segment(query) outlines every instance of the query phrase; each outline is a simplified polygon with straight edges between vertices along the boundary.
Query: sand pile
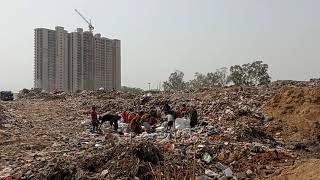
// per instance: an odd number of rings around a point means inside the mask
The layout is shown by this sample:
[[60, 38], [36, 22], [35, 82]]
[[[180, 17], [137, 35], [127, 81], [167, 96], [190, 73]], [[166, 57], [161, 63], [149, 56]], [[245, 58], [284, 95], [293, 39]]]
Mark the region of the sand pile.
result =
[[281, 174], [271, 178], [268, 179], [273, 180], [279, 180], [298, 179], [308, 179], [310, 180], [315, 179], [313, 180], [319, 179], [320, 175], [320, 172], [318, 168], [314, 168], [317, 167], [318, 167], [320, 163], [320, 160], [318, 159], [311, 159], [309, 160], [297, 163], [295, 166], [287, 168], [284, 170], [283, 170]]
[[269, 131], [275, 134], [280, 132], [280, 137], [284, 138], [285, 140], [303, 142], [307, 143], [308, 142], [320, 142], [320, 130], [319, 132], [320, 124], [320, 87], [296, 87], [288, 86], [280, 89], [278, 93], [265, 104], [264, 109], [268, 114], [273, 116], [274, 119], [271, 122], [268, 128]]

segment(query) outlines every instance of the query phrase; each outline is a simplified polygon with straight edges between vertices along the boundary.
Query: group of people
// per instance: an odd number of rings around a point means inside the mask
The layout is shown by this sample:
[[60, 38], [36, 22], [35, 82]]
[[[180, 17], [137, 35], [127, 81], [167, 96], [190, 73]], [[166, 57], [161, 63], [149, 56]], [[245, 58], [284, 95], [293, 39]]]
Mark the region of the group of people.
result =
[[182, 106], [175, 111], [171, 109], [170, 105], [166, 103], [163, 108], [163, 110], [167, 118], [168, 122], [168, 129], [171, 129], [174, 125], [175, 119], [189, 117], [190, 121], [190, 127], [192, 128], [196, 126], [198, 122], [198, 114], [194, 106], [188, 107], [187, 108], [186, 104], [182, 104]]
[[[92, 107], [91, 116], [92, 122], [93, 132], [100, 131], [103, 123], [108, 121], [115, 131], [119, 130], [118, 129], [118, 121], [123, 118], [123, 122], [128, 124], [128, 131], [137, 134], [141, 134], [145, 129], [145, 131], [149, 133], [154, 131], [154, 125], [158, 123], [158, 121], [162, 121], [162, 112], [166, 117], [164, 120], [166, 120], [168, 125], [167, 128], [172, 129], [173, 128], [175, 119], [179, 118], [188, 117], [190, 118], [190, 127], [196, 126], [198, 122], [198, 115], [196, 109], [193, 107], [187, 107], [186, 104], [181, 104], [183, 105], [175, 110], [173, 110], [167, 102], [162, 108], [151, 107], [149, 110], [145, 111], [134, 112], [133, 108], [128, 110], [130, 111], [125, 111], [120, 114], [110, 113], [106, 113], [98, 116], [96, 111], [96, 107]], [[143, 131], [142, 125], [144, 129]]]

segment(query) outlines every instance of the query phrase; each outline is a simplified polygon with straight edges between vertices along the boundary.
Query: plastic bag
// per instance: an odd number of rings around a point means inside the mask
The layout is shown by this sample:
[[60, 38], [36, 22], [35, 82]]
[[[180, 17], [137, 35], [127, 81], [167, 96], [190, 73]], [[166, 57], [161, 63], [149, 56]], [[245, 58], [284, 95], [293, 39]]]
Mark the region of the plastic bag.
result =
[[181, 118], [177, 118], [175, 121], [175, 128], [178, 129], [183, 129], [190, 128], [190, 119]]

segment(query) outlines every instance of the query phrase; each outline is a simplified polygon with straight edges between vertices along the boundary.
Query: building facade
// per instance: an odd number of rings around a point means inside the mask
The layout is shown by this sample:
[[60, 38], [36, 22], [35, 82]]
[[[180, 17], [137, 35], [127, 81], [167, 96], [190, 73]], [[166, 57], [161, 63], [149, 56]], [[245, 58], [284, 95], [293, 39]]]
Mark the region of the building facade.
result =
[[34, 86], [36, 87], [40, 87], [47, 90], [51, 90], [55, 89], [56, 61], [56, 34], [54, 30], [44, 29], [45, 28], [40, 28], [35, 30], [34, 41], [35, 39], [34, 54], [35, 57], [34, 62]]
[[40, 28], [35, 29], [35, 42], [34, 83], [34, 87], [49, 91], [60, 90], [58, 91], [74, 92], [78, 90], [95, 90], [100, 88], [111, 89], [121, 89], [121, 47], [120, 40], [114, 40], [103, 37], [99, 34], [94, 35], [90, 32], [86, 31], [85, 32], [79, 27], [76, 32], [69, 33], [62, 27], [56, 27], [55, 30]]
[[57, 90], [64, 91], [69, 91], [69, 71], [68, 44], [68, 34], [66, 30], [65, 31], [63, 27], [56, 27], [56, 62], [55, 87]]
[[112, 49], [113, 47], [112, 52], [113, 57], [112, 59], [113, 63], [112, 70], [113, 74], [112, 77], [112, 81], [113, 85], [112, 86], [116, 88], [114, 89], [120, 89], [121, 87], [121, 41], [116, 39], [117, 40], [113, 40]]
[[83, 30], [79, 28], [78, 27], [77, 32], [73, 32], [69, 34], [68, 42], [69, 50], [69, 75], [70, 79], [69, 83], [70, 91], [74, 91], [84, 89], [84, 87], [83, 82], [84, 84], [83, 75]]

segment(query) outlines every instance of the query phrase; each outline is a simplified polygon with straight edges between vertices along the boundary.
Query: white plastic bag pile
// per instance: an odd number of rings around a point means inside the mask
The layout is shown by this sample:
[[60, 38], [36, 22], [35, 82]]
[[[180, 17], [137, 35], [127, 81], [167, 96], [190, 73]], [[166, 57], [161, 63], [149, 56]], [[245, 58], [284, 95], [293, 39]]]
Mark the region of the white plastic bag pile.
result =
[[191, 128], [190, 125], [190, 119], [182, 118], [177, 118], [175, 121], [175, 129], [181, 130], [182, 129]]

